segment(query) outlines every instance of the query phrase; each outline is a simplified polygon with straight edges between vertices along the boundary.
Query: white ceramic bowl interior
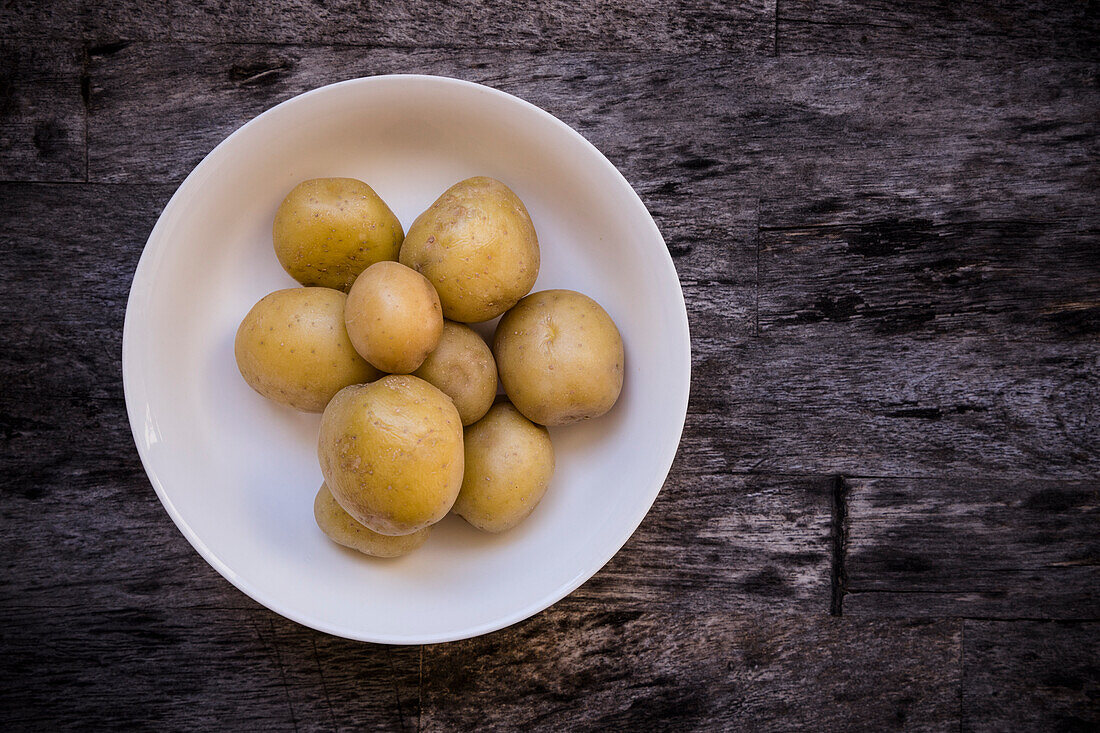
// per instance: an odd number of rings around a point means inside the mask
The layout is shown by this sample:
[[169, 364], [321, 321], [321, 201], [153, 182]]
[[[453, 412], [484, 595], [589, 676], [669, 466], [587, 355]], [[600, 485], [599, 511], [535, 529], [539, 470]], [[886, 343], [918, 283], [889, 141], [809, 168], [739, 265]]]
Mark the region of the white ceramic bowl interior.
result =
[[[513, 96], [479, 85], [446, 78], [401, 75], [358, 79], [317, 89], [278, 105], [242, 127], [207, 156], [175, 193], [151, 234], [135, 274], [126, 315], [122, 361], [127, 405], [135, 440], [152, 485], [180, 530], [209, 563], [247, 595], [288, 618], [338, 636], [384, 643], [431, 643], [478, 635], [524, 619], [562, 598], [601, 568], [620, 549], [646, 514], [668, 473], [681, 435], [688, 398], [690, 349], [684, 300], [672, 261], [654, 222], [626, 180], [590, 143], [555, 117]], [[544, 499], [526, 523], [498, 537], [477, 532], [455, 516], [442, 521], [422, 549], [399, 560], [374, 560], [337, 546], [323, 537], [312, 517], [312, 501], [322, 480], [315, 452], [319, 418], [271, 403], [246, 387], [235, 366], [232, 344], [238, 323], [255, 302], [270, 291], [295, 286], [272, 254], [271, 226], [276, 207], [295, 183], [311, 177], [348, 176], [366, 180], [396, 212], [405, 228], [450, 185], [472, 175], [490, 175], [508, 184], [526, 203], [539, 234], [543, 264], [535, 290], [569, 287], [601, 302], [620, 327], [626, 347], [625, 387], [616, 408], [599, 420], [551, 430], [558, 470]]]

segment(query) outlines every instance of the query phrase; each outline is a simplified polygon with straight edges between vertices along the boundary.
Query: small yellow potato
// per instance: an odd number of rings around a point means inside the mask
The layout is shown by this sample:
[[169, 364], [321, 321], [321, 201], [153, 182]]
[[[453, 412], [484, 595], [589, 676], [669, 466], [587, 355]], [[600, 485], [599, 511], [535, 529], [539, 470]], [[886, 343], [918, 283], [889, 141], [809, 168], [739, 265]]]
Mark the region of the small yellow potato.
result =
[[361, 271], [379, 261], [396, 260], [404, 235], [400, 221], [369, 185], [354, 178], [321, 178], [303, 181], [288, 194], [277, 210], [273, 226], [273, 243], [279, 262], [294, 279], [306, 286], [323, 286], [347, 292]]
[[605, 310], [591, 298], [570, 290], [548, 290], [534, 293], [524, 298], [500, 320], [494, 335], [493, 351], [504, 390], [517, 409], [530, 420], [543, 425], [558, 426], [604, 415], [615, 403], [622, 388], [624, 372], [624, 347], [617, 327]]
[[379, 372], [356, 352], [346, 332], [344, 314], [346, 296], [342, 292], [328, 288], [312, 287], [280, 290], [265, 296], [245, 316], [236, 334], [234, 349], [237, 365], [246, 383], [265, 397], [306, 412], [322, 412], [332, 397], [345, 386], [369, 382], [379, 377]]
[[478, 322], [491, 320], [510, 308], [533, 287], [539, 271], [540, 259], [538, 240], [528, 212], [519, 197], [500, 181], [486, 177], [474, 177], [455, 184], [418, 217], [410, 228], [400, 251], [400, 262], [424, 274], [438, 291], [445, 317], [459, 322]]
[[513, 405], [502, 401], [493, 406], [482, 419], [464, 430], [465, 471], [461, 491], [452, 510], [478, 529], [495, 533], [510, 529], [529, 516], [543, 496], [553, 475], [555, 466], [554, 452], [547, 429], [528, 420]]
[[345, 310], [345, 322], [351, 342], [360, 355], [384, 373], [406, 374], [415, 371], [439, 343], [443, 330], [443, 318], [439, 299], [430, 282], [417, 272], [396, 262], [378, 262], [363, 271], [352, 286]]
[[370, 556], [382, 558], [393, 558], [407, 554], [420, 547], [426, 541], [431, 530], [427, 527], [407, 535], [395, 536], [384, 535], [374, 532], [357, 521], [340, 506], [332, 495], [326, 484], [322, 484], [314, 502], [314, 515], [318, 526], [332, 541]]
[[345, 388], [332, 399], [322, 415], [318, 451], [322, 474], [337, 503], [355, 519], [372, 531], [386, 535], [410, 534], [441, 520], [450, 510], [461, 487], [464, 463], [461, 419], [450, 398], [424, 380], [408, 375], [390, 375], [370, 384]]
[[464, 426], [469, 425], [482, 418], [492, 405], [496, 395], [498, 380], [496, 366], [490, 348], [480, 336], [466, 325], [445, 320], [442, 335], [438, 345], [413, 374], [437, 387], [453, 400]]

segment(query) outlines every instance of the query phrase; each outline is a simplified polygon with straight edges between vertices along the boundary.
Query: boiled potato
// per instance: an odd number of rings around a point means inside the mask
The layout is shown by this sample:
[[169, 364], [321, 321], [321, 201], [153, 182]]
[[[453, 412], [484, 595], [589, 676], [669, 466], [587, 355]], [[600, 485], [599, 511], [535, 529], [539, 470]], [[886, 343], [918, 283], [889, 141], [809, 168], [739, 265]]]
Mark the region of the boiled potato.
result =
[[322, 484], [314, 502], [314, 516], [319, 527], [333, 542], [371, 556], [383, 558], [392, 558], [407, 554], [423, 545], [431, 530], [427, 527], [407, 535], [393, 536], [384, 535], [374, 532], [352, 518], [335, 500], [326, 484]]
[[554, 472], [555, 462], [553, 449], [547, 429], [532, 423], [507, 402], [499, 402], [482, 419], [464, 430], [465, 471], [460, 494], [454, 505], [454, 512], [479, 529], [490, 532], [502, 532], [515, 526], [530, 514], [543, 496]]
[[414, 221], [401, 247], [400, 262], [424, 274], [438, 291], [445, 317], [459, 322], [478, 322], [492, 319], [509, 309], [533, 287], [539, 271], [540, 259], [538, 240], [528, 212], [519, 198], [505, 185], [489, 177], [474, 177], [455, 184]]
[[505, 392], [519, 411], [530, 420], [543, 425], [562, 425], [603, 415], [614, 405], [622, 388], [624, 371], [624, 347], [616, 325], [600, 305], [586, 296], [570, 290], [548, 290], [531, 294], [523, 299], [500, 320], [494, 335], [493, 351]]
[[356, 280], [349, 293], [345, 313], [347, 331], [356, 350], [369, 362], [384, 372], [405, 374], [416, 370], [439, 342], [443, 331], [443, 320], [439, 299], [430, 282], [417, 272], [396, 262], [379, 262], [364, 270]]
[[464, 426], [469, 425], [482, 418], [492, 405], [497, 391], [497, 370], [490, 348], [480, 336], [466, 325], [445, 320], [442, 335], [438, 345], [413, 374], [437, 387], [453, 400]]
[[323, 286], [347, 292], [361, 271], [379, 261], [396, 260], [404, 237], [401, 223], [381, 198], [364, 182], [350, 178], [322, 178], [303, 181], [289, 193], [277, 210], [273, 227], [273, 239], [275, 252], [284, 269], [302, 285]]
[[422, 379], [406, 375], [389, 375], [371, 384], [349, 387], [336, 394], [322, 415], [318, 449], [322, 474], [336, 501], [356, 520], [372, 531], [387, 535], [411, 534], [442, 519], [452, 506], [461, 487], [464, 463], [461, 419], [451, 399]]
[[236, 334], [234, 350], [238, 367], [246, 382], [261, 395], [303, 411], [320, 413], [336, 393], [348, 385], [370, 382], [379, 376], [379, 372], [358, 355], [350, 340], [344, 324], [345, 296], [343, 292], [326, 288], [312, 287], [281, 290], [265, 296], [246, 315]]

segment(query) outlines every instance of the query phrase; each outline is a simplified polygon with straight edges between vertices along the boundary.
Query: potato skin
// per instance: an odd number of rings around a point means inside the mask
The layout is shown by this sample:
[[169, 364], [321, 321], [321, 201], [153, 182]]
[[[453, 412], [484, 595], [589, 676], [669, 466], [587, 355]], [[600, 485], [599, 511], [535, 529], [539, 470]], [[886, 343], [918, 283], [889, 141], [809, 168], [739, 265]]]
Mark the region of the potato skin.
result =
[[279, 206], [273, 223], [273, 242], [276, 255], [286, 272], [303, 285], [329, 287], [347, 292], [360, 272], [378, 261], [396, 260], [404, 234], [400, 221], [368, 184], [353, 178], [322, 178], [303, 181], [291, 191]]
[[600, 416], [610, 410], [619, 396], [623, 382], [625, 353], [620, 334], [612, 319], [600, 305], [585, 295], [569, 290], [548, 290], [531, 294], [523, 299], [500, 320], [494, 335], [493, 351], [506, 394], [519, 411], [530, 420], [543, 425], [558, 426]]
[[437, 346], [413, 374], [435, 386], [451, 398], [458, 410], [463, 426], [469, 425], [482, 418], [492, 405], [496, 395], [498, 379], [496, 366], [490, 348], [480, 336], [466, 325], [450, 321], [444, 321], [442, 336]]
[[393, 558], [407, 554], [423, 545], [430, 533], [431, 528], [427, 527], [407, 535], [395, 536], [382, 535], [372, 531], [351, 517], [336, 501], [325, 483], [323, 483], [314, 500], [314, 515], [318, 526], [332, 541], [370, 556], [382, 558]]
[[431, 284], [419, 273], [396, 262], [375, 263], [362, 272], [351, 289], [345, 309], [345, 324], [352, 343], [360, 355], [383, 372], [405, 374], [415, 371], [438, 344], [443, 331], [443, 320], [439, 298]]
[[247, 314], [238, 328], [234, 345], [236, 362], [245, 381], [257, 392], [270, 399], [306, 412], [322, 412], [329, 401], [338, 391], [349, 385], [369, 382], [380, 377], [379, 372], [359, 356], [349, 339], [344, 323], [345, 294], [332, 289], [315, 287], [279, 290], [264, 297]]
[[482, 419], [464, 430], [465, 471], [461, 491], [452, 510], [475, 527], [484, 531], [496, 533], [510, 529], [529, 516], [544, 495], [555, 470], [554, 452], [547, 429], [528, 420], [510, 403], [502, 401], [494, 405]]
[[539, 271], [540, 257], [537, 235], [527, 210], [518, 196], [502, 183], [487, 177], [474, 177], [455, 184], [418, 217], [410, 228], [400, 250], [400, 262], [424, 274], [438, 291], [445, 317], [458, 322], [479, 322], [492, 319], [509, 309], [533, 287]]
[[337, 394], [326, 408], [321, 421], [318, 452], [322, 474], [336, 501], [356, 520], [374, 532], [386, 535], [406, 535], [440, 521], [452, 507], [461, 487], [464, 464], [461, 422], [456, 408], [445, 394], [421, 379], [407, 375], [389, 375], [371, 384], [348, 387]]

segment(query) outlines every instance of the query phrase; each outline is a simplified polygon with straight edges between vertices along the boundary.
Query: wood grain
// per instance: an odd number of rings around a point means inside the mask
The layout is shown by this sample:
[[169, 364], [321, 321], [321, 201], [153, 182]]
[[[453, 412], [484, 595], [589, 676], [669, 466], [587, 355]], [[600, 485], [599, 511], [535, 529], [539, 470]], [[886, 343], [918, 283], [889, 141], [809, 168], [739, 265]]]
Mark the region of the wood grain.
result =
[[359, 4], [346, 0], [322, 6], [297, 0], [278, 0], [258, 12], [254, 4], [244, 1], [191, 3], [172, 0], [172, 34], [177, 40], [200, 40], [339, 44], [379, 47], [429, 48], [443, 46], [450, 48], [595, 49], [611, 51], [700, 50], [705, 48], [770, 53], [774, 50], [774, 0], [753, 0], [743, 3], [716, 3], [709, 0], [619, 2], [587, 1], [534, 3], [510, 0], [492, 5], [402, 2], [378, 4], [368, 12], [356, 12]]
[[[945, 215], [979, 202], [1008, 217], [1017, 204], [1031, 202], [1033, 211], [1053, 201], [1068, 214], [1086, 214], [1088, 197], [1063, 195], [1091, 190], [1100, 104], [1095, 68], [1087, 64], [944, 61], [922, 65], [890, 60], [874, 64], [862, 60], [799, 58], [761, 59], [748, 64], [718, 53], [694, 56], [655, 55], [641, 63], [633, 54], [369, 50], [334, 47], [132, 44], [91, 56], [91, 177], [98, 181], [178, 181], [227, 133], [265, 108], [307, 89], [352, 77], [399, 71], [445, 74], [482, 82], [521, 96], [553, 112], [587, 136], [640, 187], [646, 181], [716, 217], [759, 199], [810, 204], [857, 189], [861, 195], [888, 194], [902, 206], [909, 197], [934, 198]], [[168, 96], [153, 94], [166, 83], [179, 92]], [[781, 215], [768, 215], [763, 226], [783, 224]], [[842, 199], [832, 203], [833, 211], [847, 211]], [[616, 90], [613, 102], [605, 97], [611, 84]], [[142, 129], [140, 140], [123, 131]], [[692, 222], [704, 226], [710, 216]]]
[[873, 617], [915, 615], [1017, 618], [1015, 617], [1099, 619], [1100, 611], [1100, 483], [1095, 480], [1079, 482], [1046, 480], [1002, 481], [981, 478], [928, 481], [887, 479], [849, 479], [849, 517], [844, 614]]
[[972, 339], [924, 340], [905, 335], [886, 335], [860, 340], [840, 333], [824, 337], [818, 328], [808, 328], [801, 334], [750, 339], [713, 337], [694, 372], [693, 410], [687, 422], [701, 436], [689, 449], [712, 470], [944, 478], [979, 475], [1085, 478], [1095, 477], [1100, 458], [1089, 436], [1095, 433], [1099, 417], [1091, 388], [1098, 377], [1097, 344], [1055, 343], [1042, 346]]
[[53, 2], [5, 2], [0, 5], [0, 38], [75, 39], [80, 37], [82, 27], [80, 10], [81, 0], [57, 0]]
[[777, 27], [779, 53], [845, 54], [849, 55], [927, 57], [946, 56], [1087, 58], [1095, 61], [1098, 57], [1097, 39], [1100, 35], [1100, 12], [1094, 2], [1073, 0], [1039, 3], [1020, 0], [947, 3], [930, 0], [902, 3], [885, 0], [781, 0]]
[[0, 40], [0, 180], [23, 181], [76, 181], [85, 179], [85, 148], [86, 116], [81, 94], [82, 54], [75, 44], [53, 43], [26, 45]]
[[1100, 724], [1100, 629], [1097, 623], [1073, 623], [1042, 621], [1005, 622], [1001, 621], [966, 621], [963, 627], [963, 660], [962, 731], [1040, 730], [1077, 731], [1095, 730]]
[[558, 0], [536, 3], [513, 0], [485, 5], [470, 3], [401, 1], [365, 4], [351, 0], [315, 3], [298, 0], [275, 0], [259, 5], [241, 0], [128, 0], [102, 4], [91, 0], [60, 0], [9, 8], [0, 15], [0, 37], [87, 39], [93, 46], [132, 40], [155, 41], [322, 44], [380, 48], [574, 49], [641, 52], [717, 50], [772, 54], [775, 48], [775, 0], [750, 0], [733, 4], [704, 0]]
[[[716, 614], [689, 617], [591, 607], [580, 608], [568, 600], [537, 617], [501, 633], [454, 644], [424, 647], [422, 718], [425, 730], [514, 730], [519, 728], [589, 730], [787, 730], [798, 728], [881, 730], [939, 730], [959, 724], [958, 687], [961, 636], [959, 622], [863, 622], [844, 619]], [[584, 706], [570, 704], [583, 698]]]
[[1045, 219], [984, 220], [938, 224], [924, 218], [887, 218], [840, 225], [806, 225], [761, 233], [762, 288], [759, 323], [762, 333], [780, 335], [791, 329], [825, 336], [842, 332], [858, 339], [903, 334], [926, 340], [943, 336], [1020, 341], [1091, 341], [1100, 331], [1100, 299], [1096, 299], [1100, 257], [1096, 244], [1100, 231], [1077, 230], [1077, 223]]
[[[171, 187], [0, 184], [0, 247], [11, 256], [3, 283], [13, 297], [0, 299], [0, 339], [9, 346], [0, 352], [4, 389], [0, 391], [0, 473], [6, 477], [2, 487], [0, 549], [6, 561], [4, 596], [28, 608], [49, 609], [79, 600], [96, 608], [151, 607], [164, 611], [191, 605], [239, 606], [250, 603], [205, 565], [167, 517], [147, 481], [133, 446], [123, 398], [119, 362], [124, 309], [131, 276], [149, 230], [172, 191]], [[60, 287], [65, 297], [51, 297]]]
[[416, 730], [421, 656], [417, 647], [386, 647], [356, 643], [308, 632], [264, 609], [197, 608], [177, 609], [58, 607], [47, 615], [39, 608], [13, 607], [3, 602], [5, 660], [0, 667], [0, 722], [6, 730], [78, 730], [135, 728], [155, 730]]
[[830, 605], [831, 494], [832, 479], [759, 475], [749, 476], [699, 472], [691, 458], [681, 457], [648, 516], [620, 553], [599, 573], [574, 593], [576, 599], [615, 608], [648, 611], [679, 608], [701, 613], [769, 614], [799, 610], [809, 613], [824, 613]]

